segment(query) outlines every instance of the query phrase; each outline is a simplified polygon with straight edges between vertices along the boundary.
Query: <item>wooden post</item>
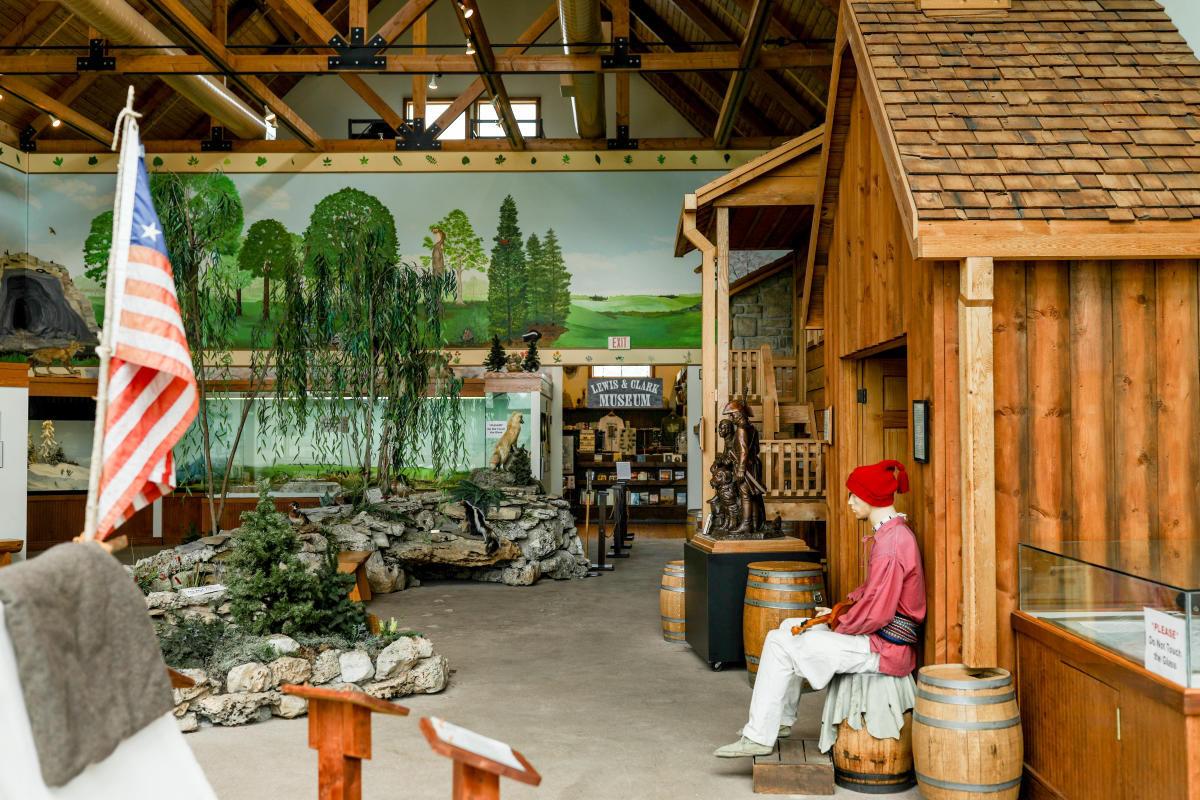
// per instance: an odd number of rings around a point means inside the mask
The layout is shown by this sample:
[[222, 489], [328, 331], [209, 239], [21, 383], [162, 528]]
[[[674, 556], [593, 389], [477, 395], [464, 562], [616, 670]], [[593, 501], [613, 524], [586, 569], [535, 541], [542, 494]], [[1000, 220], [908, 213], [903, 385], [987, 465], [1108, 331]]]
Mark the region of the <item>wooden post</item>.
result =
[[962, 661], [970, 667], [994, 667], [997, 657], [995, 510], [995, 404], [993, 374], [992, 308], [993, 304], [993, 259], [986, 258], [965, 258], [960, 265], [960, 293], [958, 307], [960, 453], [961, 467], [963, 606], [962, 635]]
[[724, 405], [730, 398], [730, 330], [729, 307], [729, 275], [730, 243], [729, 220], [730, 208], [719, 206], [716, 210], [716, 274], [715, 279], [716, 301], [716, 401], [718, 414]]
[[[702, 479], [701, 508], [715, 495], [707, 479], [716, 456], [716, 421], [720, 409], [716, 407], [718, 362], [716, 345], [717, 339], [713, 324], [716, 319], [716, 284], [715, 247], [698, 229], [696, 223], [697, 198], [693, 193], [684, 197], [683, 232], [690, 242], [697, 247], [701, 255], [702, 299], [701, 339], [702, 343], [701, 378], [702, 389], [701, 420]], [[727, 376], [728, 363], [726, 359], [725, 366]]]
[[[412, 119], [426, 119], [427, 80], [429, 76], [422, 74], [413, 74], [413, 104]], [[413, 44], [412, 53], [417, 54], [424, 54], [426, 50], [425, 46], [428, 42], [428, 19], [427, 14], [422, 14], [414, 23], [412, 28]]]
[[453, 765], [453, 775], [452, 796], [453, 800], [496, 800], [500, 797], [499, 782], [499, 775], [475, 767], [460, 761], [455, 761]]
[[318, 751], [318, 800], [361, 800], [361, 761], [371, 757], [371, 729], [370, 714], [374, 712], [404, 716], [409, 713], [408, 709], [362, 693], [314, 687], [306, 685], [283, 685], [282, 692], [308, 699], [309, 747]]
[[[615, 121], [616, 126], [628, 128], [630, 117], [630, 72], [618, 72], [615, 77], [617, 106]], [[612, 0], [609, 5], [613, 21], [612, 34], [614, 38], [622, 37], [628, 40], [630, 35], [629, 0]]]
[[453, 760], [452, 800], [500, 800], [499, 779], [502, 776], [534, 786], [540, 785], [541, 776], [521, 753], [504, 743], [451, 724], [444, 720], [425, 717], [419, 721], [419, 728], [434, 751]]

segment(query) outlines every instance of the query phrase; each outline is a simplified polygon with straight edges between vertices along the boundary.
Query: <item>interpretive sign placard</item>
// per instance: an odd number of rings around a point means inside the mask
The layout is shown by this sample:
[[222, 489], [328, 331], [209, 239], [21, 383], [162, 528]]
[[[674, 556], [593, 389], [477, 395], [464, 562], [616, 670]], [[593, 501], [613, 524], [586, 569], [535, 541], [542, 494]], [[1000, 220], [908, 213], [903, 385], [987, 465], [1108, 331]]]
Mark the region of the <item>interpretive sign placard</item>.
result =
[[663, 407], [663, 380], [659, 378], [588, 378], [587, 407], [595, 409], [659, 409]]
[[1147, 670], [1184, 686], [1188, 686], [1187, 654], [1184, 649], [1188, 646], [1184, 619], [1158, 610], [1146, 607], [1144, 611], [1145, 633], [1145, 644], [1144, 665]]
[[504, 433], [508, 424], [507, 420], [487, 420], [485, 423], [485, 437], [491, 439], [499, 439]]
[[625, 461], [618, 461], [616, 464], [616, 473], [618, 481], [627, 481], [632, 480], [632, 475], [631, 462]]

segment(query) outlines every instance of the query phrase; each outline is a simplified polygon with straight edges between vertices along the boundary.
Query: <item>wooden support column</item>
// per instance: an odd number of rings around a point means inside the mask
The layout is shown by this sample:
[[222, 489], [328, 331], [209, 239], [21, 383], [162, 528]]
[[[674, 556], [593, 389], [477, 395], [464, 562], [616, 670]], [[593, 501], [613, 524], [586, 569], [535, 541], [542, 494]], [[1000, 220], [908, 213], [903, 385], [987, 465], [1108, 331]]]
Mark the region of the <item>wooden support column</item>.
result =
[[997, 664], [995, 481], [995, 405], [993, 371], [993, 258], [965, 258], [960, 265], [960, 293], [958, 306], [959, 385], [962, 533], [962, 661], [970, 667], [989, 667]]
[[[615, 123], [619, 127], [624, 126], [629, 128], [630, 108], [630, 74], [626, 72], [620, 72], [615, 76], [617, 105]], [[614, 38], [622, 37], [628, 40], [630, 36], [629, 0], [613, 0], [609, 5], [613, 19], [613, 25], [612, 34]]]
[[702, 349], [701, 372], [702, 399], [700, 425], [700, 439], [702, 455], [702, 488], [700, 509], [715, 495], [707, 479], [716, 456], [716, 421], [720, 409], [716, 407], [717, 354], [714, 322], [716, 318], [716, 247], [696, 227], [697, 198], [693, 193], [684, 197], [683, 228], [684, 235], [701, 253], [702, 297], [701, 337]]
[[730, 353], [729, 284], [730, 245], [729, 217], [730, 208], [719, 206], [716, 210], [716, 310], [716, 399], [718, 415], [724, 405], [730, 398]]
[[[426, 119], [426, 111], [427, 85], [428, 75], [422, 74], [413, 74], [413, 106], [412, 119]], [[428, 15], [422, 14], [413, 25], [413, 46], [412, 53], [417, 54], [426, 54], [425, 46], [428, 41]]]

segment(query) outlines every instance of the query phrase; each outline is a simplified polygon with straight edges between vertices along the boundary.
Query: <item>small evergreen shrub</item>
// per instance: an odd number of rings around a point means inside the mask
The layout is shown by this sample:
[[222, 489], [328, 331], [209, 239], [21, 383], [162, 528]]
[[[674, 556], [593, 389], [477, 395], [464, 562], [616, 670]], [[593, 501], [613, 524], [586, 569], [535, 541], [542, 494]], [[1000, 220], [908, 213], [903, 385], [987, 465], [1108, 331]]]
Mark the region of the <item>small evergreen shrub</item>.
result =
[[229, 560], [230, 574], [227, 580], [231, 603], [231, 613], [236, 623], [253, 635], [318, 633], [351, 636], [358, 626], [365, 625], [365, 609], [362, 604], [349, 600], [348, 593], [355, 580], [353, 574], [338, 573], [336, 537], [327, 534], [327, 548], [319, 568], [312, 574], [298, 558], [300, 543], [286, 516], [276, 510], [263, 485], [257, 508], [242, 515], [242, 524], [233, 553]]

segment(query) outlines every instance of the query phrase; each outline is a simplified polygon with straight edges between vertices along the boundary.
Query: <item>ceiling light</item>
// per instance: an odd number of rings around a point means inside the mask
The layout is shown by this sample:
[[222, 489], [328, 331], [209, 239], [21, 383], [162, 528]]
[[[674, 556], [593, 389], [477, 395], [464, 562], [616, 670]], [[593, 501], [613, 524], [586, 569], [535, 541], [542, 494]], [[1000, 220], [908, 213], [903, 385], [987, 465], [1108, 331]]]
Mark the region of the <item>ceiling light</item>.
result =
[[466, 44], [466, 55], [474, 55], [476, 51], [472, 40], [468, 37]]
[[276, 113], [271, 110], [268, 106], [264, 105], [264, 120], [267, 122], [271, 122], [275, 121], [277, 117]]
[[433, 90], [437, 90], [438, 88], [437, 80], [441, 73], [437, 73], [430, 77], [428, 84], [428, 89]]
[[52, 117], [51, 127], [57, 128], [61, 126], [61, 120], [55, 117]]
[[468, 19], [474, 14], [474, 8], [468, 7], [466, 3], [460, 1], [458, 5], [463, 14], [464, 18]]

